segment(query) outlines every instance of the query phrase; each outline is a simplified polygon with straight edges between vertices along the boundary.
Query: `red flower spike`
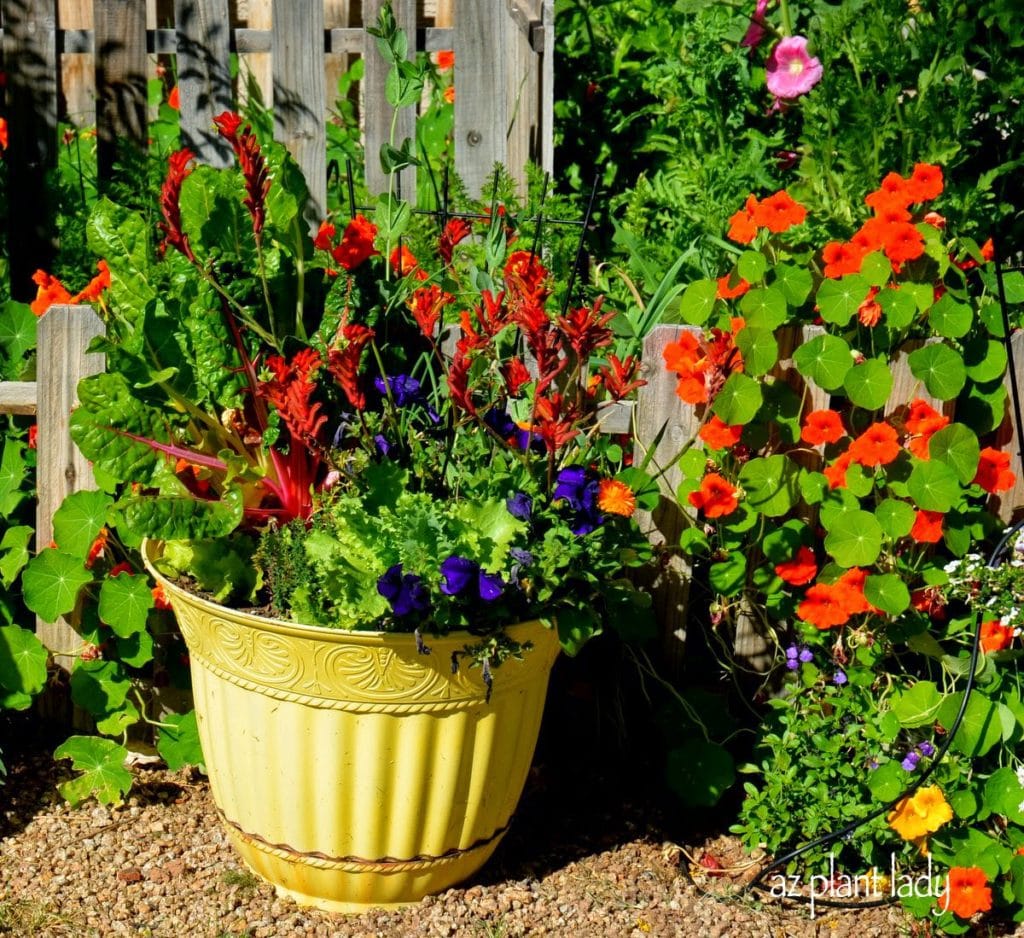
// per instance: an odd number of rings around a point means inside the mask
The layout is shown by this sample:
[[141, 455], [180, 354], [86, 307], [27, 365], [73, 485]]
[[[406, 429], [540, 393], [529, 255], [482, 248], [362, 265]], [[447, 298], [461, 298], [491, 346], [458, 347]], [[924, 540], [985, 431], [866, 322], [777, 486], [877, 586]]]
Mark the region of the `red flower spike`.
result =
[[446, 266], [450, 266], [452, 261], [455, 246], [463, 240], [471, 233], [472, 229], [468, 221], [462, 218], [451, 218], [445, 225], [439, 239], [438, 251], [439, 255]]
[[530, 429], [545, 442], [549, 453], [554, 453], [565, 444], [577, 436], [579, 432], [574, 426], [577, 417], [571, 406], [567, 406], [562, 394], [553, 393], [544, 397], [538, 396], [535, 401], [532, 425]]
[[448, 372], [447, 381], [451, 400], [461, 409], [472, 416], [477, 414], [468, 386], [469, 371], [472, 364], [470, 353], [475, 347], [472, 342], [462, 339], [456, 343], [456, 349]]
[[188, 243], [188, 236], [181, 231], [180, 194], [184, 180], [193, 172], [195, 156], [188, 148], [183, 148], [168, 156], [168, 172], [161, 190], [160, 204], [163, 221], [159, 226], [166, 234], [160, 250], [165, 251], [168, 245], [173, 247], [185, 255], [190, 261], [195, 262], [195, 258]]
[[565, 316], [557, 318], [557, 325], [565, 336], [580, 362], [586, 362], [594, 350], [609, 345], [613, 340], [613, 332], [606, 326], [615, 316], [614, 312], [602, 315], [600, 312], [604, 297], [598, 297], [591, 308], [585, 307], [572, 310]]
[[551, 292], [548, 286], [549, 276], [548, 272], [539, 259], [529, 251], [513, 251], [507, 259], [504, 270], [505, 285], [509, 304], [515, 317], [519, 317], [523, 308], [529, 308], [533, 310], [528, 318], [537, 319], [537, 310], [546, 321], [547, 317], [543, 312], [543, 306]]
[[454, 302], [454, 296], [445, 292], [436, 284], [414, 289], [407, 304], [424, 337], [430, 339], [434, 338], [444, 308]]
[[524, 363], [517, 357], [513, 357], [500, 369], [507, 390], [510, 397], [518, 397], [523, 386], [532, 380], [532, 376]]
[[287, 363], [280, 356], [270, 356], [267, 361], [267, 366], [274, 374], [274, 379], [259, 383], [257, 393], [268, 401], [278, 412], [290, 433], [293, 443], [314, 443], [328, 417], [321, 412], [321, 404], [312, 400], [317, 387], [315, 376], [322, 364], [319, 353], [315, 349], [305, 348], [296, 353], [291, 363]]
[[271, 183], [267, 167], [258, 142], [251, 128], [247, 125], [239, 131], [242, 121], [238, 114], [226, 111], [213, 119], [220, 133], [232, 146], [242, 173], [247, 194], [244, 203], [251, 216], [254, 234], [261, 235], [265, 220], [265, 202]]
[[600, 367], [598, 373], [605, 389], [613, 400], [617, 401], [626, 397], [634, 390], [646, 384], [645, 380], [636, 378], [640, 365], [640, 361], [630, 354], [622, 362], [616, 355], [610, 354], [607, 359], [607, 364]]
[[343, 325], [340, 331], [340, 338], [344, 343], [341, 348], [334, 347], [329, 349], [326, 367], [333, 376], [351, 404], [357, 410], [363, 410], [366, 405], [366, 397], [360, 386], [359, 366], [363, 350], [375, 334], [374, 330], [364, 325], [347, 323]]

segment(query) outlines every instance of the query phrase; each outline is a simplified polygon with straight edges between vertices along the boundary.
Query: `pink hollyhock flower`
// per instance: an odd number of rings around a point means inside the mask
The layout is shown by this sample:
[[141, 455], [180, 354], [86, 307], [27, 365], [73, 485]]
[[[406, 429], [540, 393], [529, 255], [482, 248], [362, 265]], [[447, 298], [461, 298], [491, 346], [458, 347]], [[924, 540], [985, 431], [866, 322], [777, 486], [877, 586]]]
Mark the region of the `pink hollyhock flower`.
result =
[[768, 5], [769, 0], [757, 0], [755, 10], [746, 33], [740, 43], [740, 47], [756, 48], [763, 40], [767, 32], [764, 16]]
[[799, 35], [782, 39], [773, 49], [766, 65], [767, 74], [766, 83], [769, 91], [780, 99], [792, 99], [806, 93], [821, 80], [823, 72], [820, 60], [807, 54], [807, 39]]

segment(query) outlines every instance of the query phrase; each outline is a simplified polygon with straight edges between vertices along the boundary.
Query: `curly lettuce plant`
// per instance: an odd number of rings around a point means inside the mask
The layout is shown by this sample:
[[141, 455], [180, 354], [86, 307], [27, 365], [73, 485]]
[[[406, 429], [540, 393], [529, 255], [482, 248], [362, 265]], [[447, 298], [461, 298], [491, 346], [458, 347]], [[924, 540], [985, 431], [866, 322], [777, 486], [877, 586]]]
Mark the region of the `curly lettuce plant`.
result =
[[[919, 163], [908, 177], [890, 172], [866, 198], [861, 224], [847, 239], [809, 244], [807, 211], [784, 191], [748, 201], [731, 219], [727, 237], [739, 247], [734, 267], [721, 278], [692, 282], [683, 293], [681, 315], [692, 326], [665, 349], [665, 365], [678, 377], [677, 394], [693, 410], [699, 428], [678, 456], [683, 478], [677, 498], [690, 512], [680, 545], [706, 577], [714, 635], [728, 638], [729, 624], [752, 619], [774, 660], [775, 693], [750, 773], [763, 777], [760, 787], [748, 782], [736, 833], [776, 855], [858, 818], [875, 818], [836, 843], [825, 843], [801, 855], [813, 874], [831, 851], [851, 875], [896, 856], [907, 865], [926, 847], [940, 870], [980, 870], [995, 899], [1021, 912], [1024, 869], [1024, 796], [1015, 749], [1024, 735], [1024, 703], [1011, 642], [1017, 609], [1003, 610], [1013, 621], [982, 626], [972, 691], [965, 702], [965, 683], [974, 662], [975, 612], [953, 573], [999, 535], [1001, 499], [1016, 484], [1009, 455], [992, 442], [1007, 416], [1005, 328], [989, 265], [993, 248], [952, 237], [952, 224], [941, 215], [942, 171]], [[916, 811], [914, 784], [927, 771], [947, 812]], [[937, 921], [950, 931], [962, 930], [968, 903], [960, 891]], [[927, 913], [928, 897], [904, 900], [917, 911]]]

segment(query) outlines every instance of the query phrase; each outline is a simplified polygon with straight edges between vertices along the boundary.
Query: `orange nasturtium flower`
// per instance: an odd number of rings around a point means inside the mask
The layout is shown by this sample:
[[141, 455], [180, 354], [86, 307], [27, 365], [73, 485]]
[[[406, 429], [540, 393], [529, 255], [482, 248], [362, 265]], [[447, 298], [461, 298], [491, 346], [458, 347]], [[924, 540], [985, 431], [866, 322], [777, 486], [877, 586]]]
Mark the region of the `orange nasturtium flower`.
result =
[[803, 585], [813, 580], [817, 574], [818, 570], [813, 551], [806, 546], [801, 546], [793, 559], [777, 564], [774, 568], [777, 575], [785, 582], [790, 585]]
[[838, 278], [848, 274], [859, 273], [868, 248], [863, 245], [852, 242], [841, 242], [833, 241], [826, 244], [822, 253], [822, 258], [825, 263], [824, 274], [826, 278]]
[[597, 498], [597, 505], [600, 510], [607, 513], [630, 517], [636, 508], [636, 498], [630, 487], [622, 481], [611, 479], [602, 479], [600, 483]]
[[6, 150], [8, 147], [8, 127], [7, 122], [4, 118], [0, 117], [0, 150]]
[[979, 463], [973, 483], [980, 485], [986, 492], [995, 493], [1011, 489], [1016, 481], [1016, 475], [1009, 469], [1010, 459], [1010, 454], [989, 447], [981, 450]]
[[840, 416], [836, 411], [825, 409], [811, 412], [806, 416], [801, 432], [801, 439], [811, 445], [816, 445], [837, 442], [846, 433]]
[[730, 216], [727, 237], [739, 243], [747, 244], [753, 241], [757, 234], [758, 228], [753, 219], [753, 213], [758, 203], [757, 199], [751, 194], [747, 198], [743, 209]]
[[701, 427], [698, 435], [707, 446], [714, 450], [729, 449], [740, 441], [744, 425], [729, 425], [723, 422], [717, 415], [713, 415], [709, 421]]
[[932, 200], [942, 193], [944, 183], [941, 167], [930, 164], [919, 163], [914, 166], [912, 174], [906, 185], [906, 189], [913, 202], [923, 202]]
[[[742, 296], [747, 293], [750, 287], [750, 283], [743, 278], [733, 274], [728, 274], [717, 279], [717, 291], [716, 295], [717, 299], [726, 300], [734, 299]], [[731, 287], [730, 284], [735, 279], [735, 283]]]
[[917, 840], [935, 832], [953, 818], [953, 813], [940, 788], [936, 785], [920, 788], [911, 795], [901, 799], [887, 816], [887, 822], [900, 836], [909, 841]]
[[899, 263], [919, 258], [924, 252], [924, 237], [915, 225], [908, 222], [898, 222], [887, 225], [884, 235], [883, 249], [887, 257], [894, 263]]
[[763, 199], [752, 208], [751, 215], [752, 221], [758, 227], [765, 227], [773, 233], [783, 233], [793, 226], [803, 223], [806, 217], [806, 208], [798, 203], [784, 190], [780, 191]]
[[707, 518], [721, 517], [732, 513], [738, 506], [738, 490], [719, 474], [715, 473], [708, 473], [704, 477], [698, 490], [689, 494], [688, 499], [691, 505], [698, 509], [703, 511]]
[[943, 538], [943, 529], [942, 525], [945, 515], [941, 512], [922, 510], [918, 510], [909, 536], [915, 541], [921, 543], [936, 543]]
[[950, 423], [950, 418], [938, 412], [922, 399], [916, 398], [911, 403], [904, 424], [908, 432], [914, 436], [908, 441], [907, 448], [919, 459], [926, 460], [930, 459], [929, 440], [933, 434]]
[[845, 488], [847, 484], [846, 479], [846, 474], [849, 467], [852, 463], [853, 459], [849, 451], [843, 453], [830, 465], [823, 468], [822, 471], [829, 483], [830, 489]]
[[797, 607], [797, 614], [800, 619], [809, 623], [820, 630], [824, 630], [845, 624], [850, 618], [846, 590], [838, 584], [817, 583], [807, 589], [804, 600]]
[[900, 452], [897, 431], [885, 422], [875, 422], [851, 443], [848, 451], [852, 460], [866, 467], [885, 465], [895, 460]]
[[744, 326], [744, 319], [737, 317], [731, 319], [732, 330], [727, 332], [717, 328], [711, 329], [711, 338], [699, 337], [691, 332], [683, 332], [676, 342], [667, 344], [663, 351], [663, 357], [668, 370], [675, 372], [679, 380], [676, 390], [677, 395], [686, 403], [695, 404], [706, 403], [713, 399], [730, 373], [744, 370], [742, 358], [735, 344], [735, 336]]
[[988, 653], [1002, 650], [1009, 647], [1012, 643], [1015, 631], [1012, 627], [1003, 625], [997, 620], [983, 622], [980, 628], [980, 646], [984, 653]]
[[992, 903], [992, 894], [983, 870], [978, 867], [952, 867], [947, 874], [947, 889], [938, 897], [937, 908], [942, 911], [951, 911], [960, 918], [967, 919], [979, 912], [990, 911]]
[[859, 306], [857, 312], [858, 321], [863, 325], [869, 328], [873, 327], [879, 323], [883, 310], [876, 298], [879, 291], [878, 287], [871, 287], [865, 299]]

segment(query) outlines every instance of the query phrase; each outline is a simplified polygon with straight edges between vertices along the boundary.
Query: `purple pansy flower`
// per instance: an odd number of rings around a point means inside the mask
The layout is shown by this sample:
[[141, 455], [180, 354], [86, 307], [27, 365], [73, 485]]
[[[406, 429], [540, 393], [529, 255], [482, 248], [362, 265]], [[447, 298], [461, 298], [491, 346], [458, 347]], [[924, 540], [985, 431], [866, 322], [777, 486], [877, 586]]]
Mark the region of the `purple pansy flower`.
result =
[[561, 469], [556, 478], [556, 483], [552, 496], [554, 500], [564, 499], [576, 513], [570, 528], [573, 534], [582, 535], [589, 533], [602, 524], [603, 518], [597, 507], [597, 499], [599, 488], [599, 480], [589, 477], [584, 467], [572, 466]]
[[379, 578], [377, 585], [378, 592], [391, 603], [393, 614], [397, 617], [402, 617], [414, 612], [423, 612], [428, 608], [429, 602], [428, 593], [419, 576], [414, 574], [403, 574], [403, 565], [399, 563], [392, 566]]
[[514, 517], [520, 520], [529, 521], [532, 513], [532, 498], [524, 492], [516, 492], [506, 500], [506, 506], [509, 513]]
[[[400, 408], [415, 404], [426, 404], [426, 398], [422, 391], [421, 383], [416, 379], [408, 375], [400, 374], [385, 378], [381, 376], [376, 376], [373, 383], [382, 396], [387, 396], [389, 390], [395, 405]], [[437, 423], [441, 419], [431, 406], [426, 406], [427, 413], [432, 422]]]
[[440, 585], [441, 591], [447, 595], [455, 596], [466, 595], [476, 597], [488, 602], [492, 601], [500, 597], [504, 589], [505, 583], [500, 575], [485, 572], [476, 561], [453, 554], [441, 564], [442, 581]]

